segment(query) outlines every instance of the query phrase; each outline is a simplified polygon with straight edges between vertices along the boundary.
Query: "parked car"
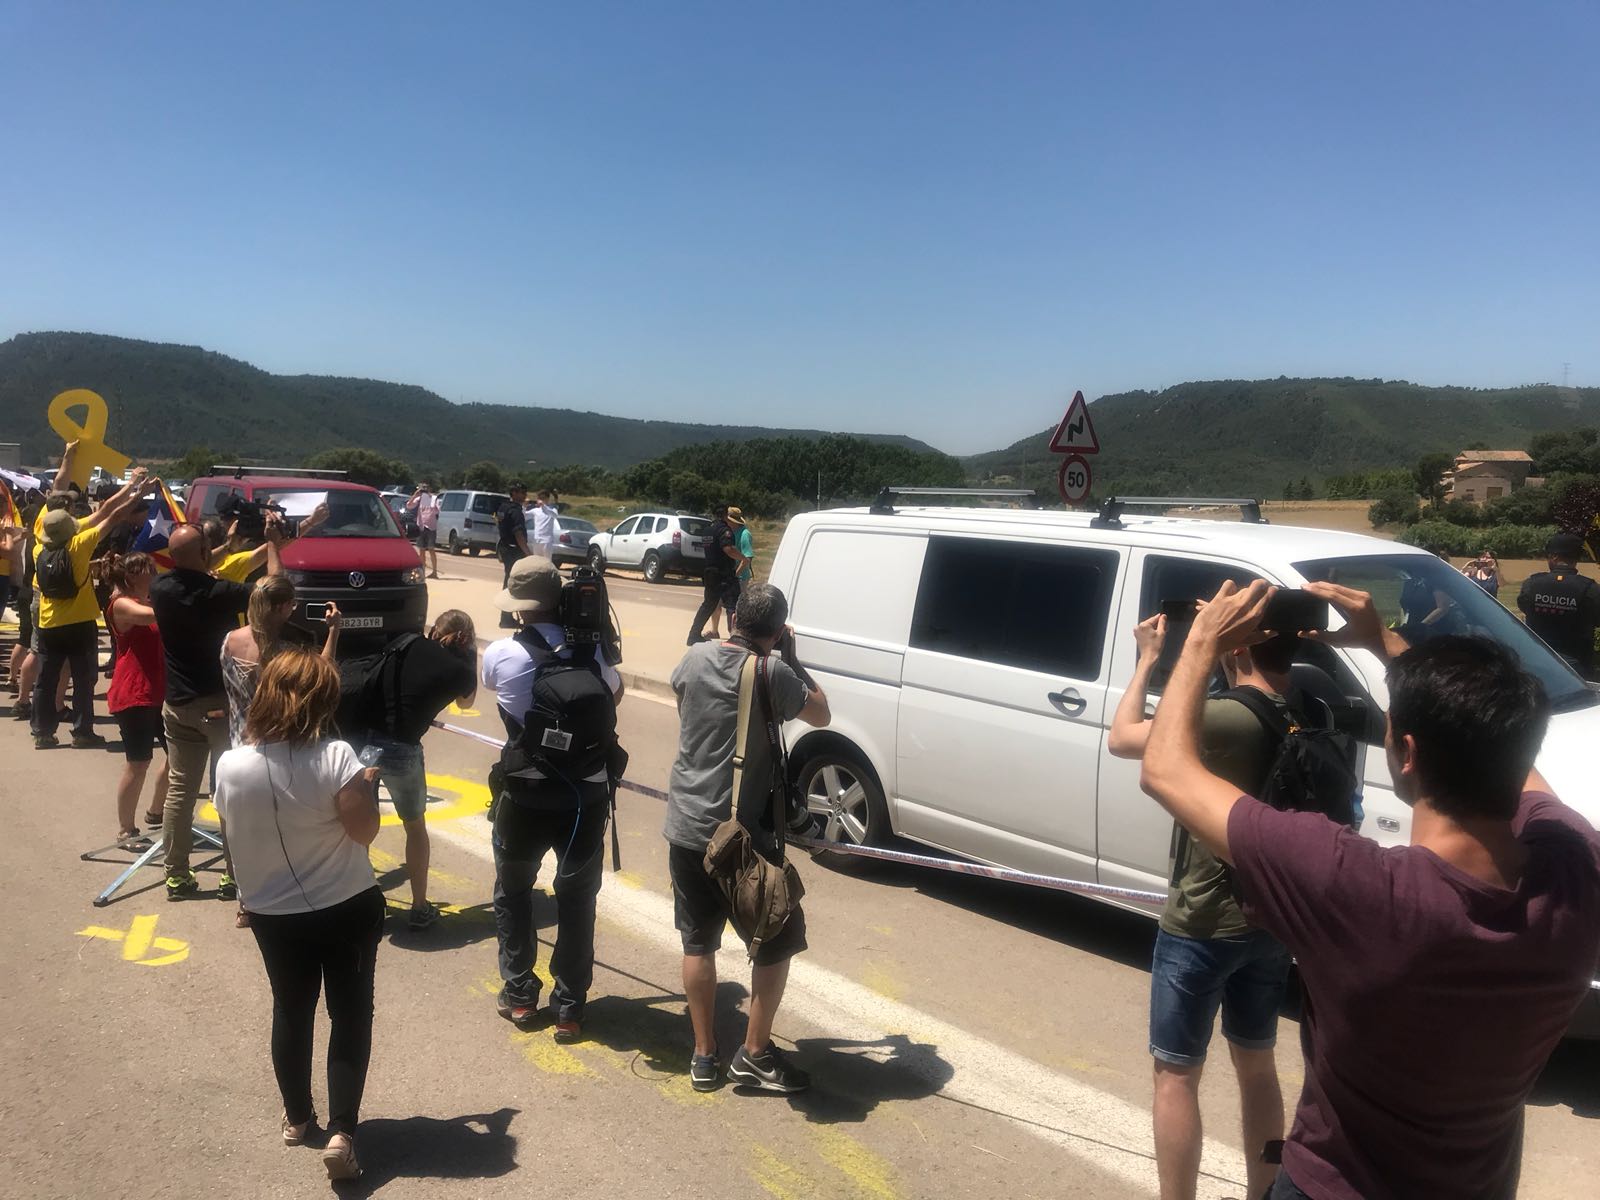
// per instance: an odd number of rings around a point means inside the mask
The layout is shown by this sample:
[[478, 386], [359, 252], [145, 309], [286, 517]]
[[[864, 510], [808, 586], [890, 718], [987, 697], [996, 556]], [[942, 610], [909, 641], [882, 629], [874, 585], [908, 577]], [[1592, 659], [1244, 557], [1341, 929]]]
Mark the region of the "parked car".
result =
[[494, 551], [498, 538], [497, 515], [502, 505], [511, 503], [510, 497], [502, 493], [468, 490], [449, 490], [440, 494], [440, 509], [436, 533], [437, 544], [453, 554], [468, 553], [475, 556], [482, 550]]
[[552, 558], [556, 565], [580, 565], [588, 562], [590, 541], [598, 531], [595, 525], [587, 521], [558, 514], [556, 521], [556, 542], [553, 548]]
[[611, 530], [592, 534], [588, 546], [588, 562], [598, 571], [612, 567], [640, 569], [647, 582], [658, 583], [668, 574], [699, 574], [704, 567], [711, 523], [709, 518], [673, 513], [646, 512], [628, 516]]
[[411, 498], [409, 494], [397, 491], [387, 491], [380, 494], [383, 500], [407, 538], [415, 541], [421, 532], [415, 517], [414, 511], [408, 511], [407, 506]]
[[239, 468], [234, 475], [204, 477], [191, 482], [186, 512], [191, 521], [216, 513], [225, 497], [237, 494], [255, 503], [280, 505], [290, 517], [303, 518], [325, 499], [331, 512], [327, 521], [315, 530], [288, 543], [280, 552], [285, 570], [296, 586], [297, 604], [291, 623], [320, 635], [322, 613], [330, 600], [338, 605], [342, 623], [341, 645], [359, 645], [364, 641], [423, 631], [427, 613], [427, 590], [421, 561], [376, 489], [344, 480], [338, 473], [283, 473], [282, 469]]
[[[1137, 657], [1131, 629], [1167, 602], [1210, 596], [1227, 579], [1297, 587], [1310, 580], [1331, 580], [1372, 593], [1386, 620], [1401, 618], [1400, 595], [1408, 580], [1420, 580], [1453, 600], [1462, 627], [1501, 641], [1541, 680], [1555, 711], [1537, 766], [1564, 799], [1593, 823], [1600, 823], [1600, 797], [1592, 786], [1593, 746], [1600, 742], [1600, 696], [1513, 615], [1452, 567], [1421, 550], [1359, 534], [1196, 519], [961, 508], [879, 508], [803, 513], [789, 521], [769, 577], [789, 598], [799, 657], [828, 691], [833, 721], [824, 731], [797, 724], [788, 729], [795, 782], [833, 841], [877, 845], [896, 835], [991, 865], [1165, 894], [1172, 818], [1139, 787], [1140, 764], [1109, 755], [1105, 736]], [[1371, 653], [1306, 642], [1293, 670], [1297, 683], [1359, 740], [1364, 834], [1387, 846], [1409, 843], [1412, 813], [1396, 794], [1383, 751], [1385, 668]], [[1600, 991], [1594, 991], [1575, 1030], [1600, 1037]], [[1148, 702], [1156, 702], [1165, 678], [1156, 678]]]

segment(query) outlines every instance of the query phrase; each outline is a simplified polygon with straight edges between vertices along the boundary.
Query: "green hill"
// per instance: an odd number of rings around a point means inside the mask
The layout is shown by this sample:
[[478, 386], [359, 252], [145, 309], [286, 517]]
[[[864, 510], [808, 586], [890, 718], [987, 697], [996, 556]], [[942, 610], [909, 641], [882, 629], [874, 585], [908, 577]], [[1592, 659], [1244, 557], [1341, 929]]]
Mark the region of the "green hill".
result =
[[[455, 468], [486, 459], [516, 468], [533, 458], [545, 465], [579, 463], [618, 470], [684, 446], [776, 436], [821, 436], [820, 431], [695, 424], [631, 419], [555, 408], [453, 403], [421, 387], [372, 380], [318, 376], [279, 376], [202, 348], [82, 333], [30, 333], [0, 343], [0, 440], [21, 442], [23, 461], [32, 464], [59, 453], [60, 440], [47, 425], [49, 399], [67, 388], [90, 388], [106, 398], [112, 413], [107, 441], [119, 450], [146, 461], [178, 457], [190, 446], [207, 445], [226, 455], [291, 466], [332, 447], [361, 446], [424, 468]], [[925, 443], [894, 435], [865, 435], [871, 440], [927, 451]]]
[[[1600, 423], [1600, 388], [1562, 388], [1543, 384], [1497, 390], [1413, 385], [1403, 381], [1283, 378], [1260, 381], [1217, 381], [1182, 384], [1158, 392], [1139, 391], [1107, 396], [1091, 404], [1090, 413], [1103, 450], [1093, 462], [1094, 494], [1232, 495], [1277, 498], [1286, 483], [1309, 477], [1313, 484], [1330, 475], [1414, 464], [1423, 454], [1480, 444], [1497, 449], [1525, 448], [1536, 434]], [[1058, 458], [1047, 450], [1053, 426], [1006, 448], [961, 460], [975, 478], [1006, 476], [1054, 491]]]

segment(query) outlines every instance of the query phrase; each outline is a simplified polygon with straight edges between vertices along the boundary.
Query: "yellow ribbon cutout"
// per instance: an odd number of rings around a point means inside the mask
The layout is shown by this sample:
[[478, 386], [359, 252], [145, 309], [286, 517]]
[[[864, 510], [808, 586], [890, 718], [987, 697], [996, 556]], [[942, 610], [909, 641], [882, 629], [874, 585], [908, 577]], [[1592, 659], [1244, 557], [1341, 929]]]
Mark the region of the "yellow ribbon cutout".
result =
[[[114, 477], [120, 477], [130, 464], [131, 459], [106, 445], [104, 440], [108, 421], [108, 409], [105, 401], [98, 393], [85, 389], [72, 389], [59, 394], [49, 403], [48, 418], [51, 428], [67, 442], [79, 442], [68, 480], [85, 489], [95, 467], [101, 467]], [[70, 410], [80, 407], [87, 411], [81, 425], [69, 416]]]

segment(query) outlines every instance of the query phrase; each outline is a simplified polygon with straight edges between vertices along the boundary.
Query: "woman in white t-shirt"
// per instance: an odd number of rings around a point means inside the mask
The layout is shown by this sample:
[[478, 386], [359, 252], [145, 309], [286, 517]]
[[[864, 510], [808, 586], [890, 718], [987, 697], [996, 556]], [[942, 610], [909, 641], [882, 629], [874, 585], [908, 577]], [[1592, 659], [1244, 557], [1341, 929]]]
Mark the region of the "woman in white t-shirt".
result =
[[384, 917], [384, 897], [376, 884], [367, 849], [380, 828], [372, 770], [365, 769], [348, 743], [327, 737], [339, 697], [339, 674], [330, 661], [299, 649], [280, 652], [263, 669], [246, 717], [245, 744], [222, 755], [217, 770], [216, 806], [226, 826], [239, 892], [266, 967], [274, 1001], [271, 1055], [284, 1106], [282, 1133], [286, 1145], [301, 1145], [315, 1119], [311, 1094], [313, 1023], [320, 989], [325, 991], [331, 1026], [328, 1046], [329, 1140], [322, 1157], [330, 1179], [351, 1179], [361, 1174], [353, 1141], [371, 1050], [375, 960]]

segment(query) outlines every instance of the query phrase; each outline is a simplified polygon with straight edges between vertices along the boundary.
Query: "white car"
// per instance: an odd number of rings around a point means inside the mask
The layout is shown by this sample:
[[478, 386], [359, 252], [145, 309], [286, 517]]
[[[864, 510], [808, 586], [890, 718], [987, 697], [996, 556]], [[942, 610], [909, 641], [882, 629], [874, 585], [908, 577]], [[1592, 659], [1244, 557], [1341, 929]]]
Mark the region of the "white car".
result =
[[[1447, 564], [1424, 551], [1368, 536], [1265, 524], [1133, 515], [932, 507], [887, 508], [804, 513], [790, 520], [769, 576], [789, 598], [799, 657], [828, 691], [833, 718], [827, 730], [791, 726], [791, 762], [810, 809], [826, 818], [828, 838], [870, 845], [896, 835], [979, 861], [1023, 871], [1165, 893], [1172, 820], [1139, 786], [1140, 764], [1112, 757], [1105, 736], [1137, 656], [1131, 629], [1167, 601], [1210, 596], [1224, 579], [1262, 578], [1285, 587], [1325, 578], [1373, 593], [1386, 619], [1408, 619], [1401, 606], [1407, 580], [1421, 580], [1429, 609], [1435, 588], [1454, 600], [1459, 627], [1500, 639], [1543, 682], [1556, 710], [1537, 765], [1560, 795], [1591, 822], [1600, 823], [1600, 801], [1593, 786], [1593, 747], [1600, 743], [1600, 696], [1513, 615]], [[1395, 794], [1382, 747], [1387, 692], [1383, 667], [1372, 654], [1309, 643], [1293, 670], [1302, 688], [1328, 703], [1341, 726], [1359, 734], [1364, 834], [1385, 845], [1409, 842], [1412, 812]], [[1592, 992], [1585, 1019], [1600, 1025], [1600, 992]]]
[[599, 571], [612, 567], [642, 570], [647, 582], [658, 583], [669, 573], [698, 574], [704, 569], [711, 523], [709, 518], [678, 513], [645, 512], [628, 516], [611, 530], [593, 534], [589, 540], [587, 553], [590, 566]]

